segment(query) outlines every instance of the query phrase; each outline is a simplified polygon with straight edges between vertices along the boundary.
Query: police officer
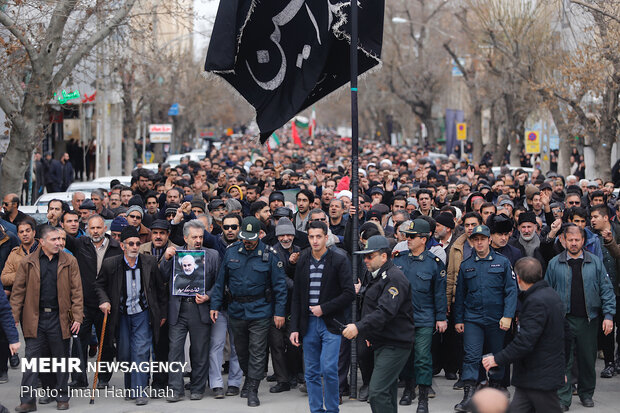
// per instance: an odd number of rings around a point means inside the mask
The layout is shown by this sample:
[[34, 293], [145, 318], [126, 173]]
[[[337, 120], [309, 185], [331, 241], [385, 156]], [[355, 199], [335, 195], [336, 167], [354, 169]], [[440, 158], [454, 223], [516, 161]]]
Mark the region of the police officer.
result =
[[411, 369], [415, 375], [415, 381], [419, 387], [419, 395], [417, 413], [428, 413], [428, 395], [429, 389], [432, 384], [433, 368], [431, 349], [433, 334], [435, 330], [442, 334], [447, 328], [446, 268], [442, 261], [425, 247], [431, 235], [431, 227], [425, 219], [415, 219], [404, 232], [407, 238], [408, 250], [400, 252], [394, 259], [394, 265], [403, 271], [412, 286], [412, 294], [415, 324], [415, 346], [409, 361], [414, 361], [404, 366], [404, 376], [406, 380], [406, 385], [401, 402], [402, 406], [411, 404], [414, 388]]
[[263, 243], [259, 238], [261, 226], [260, 221], [254, 217], [246, 217], [243, 221], [239, 237], [242, 241], [231, 244], [225, 253], [211, 298], [211, 318], [215, 323], [222, 307], [226, 288], [230, 291], [230, 301], [228, 312], [239, 362], [246, 377], [240, 397], [248, 397], [247, 406], [254, 407], [260, 405], [257, 393], [260, 382], [264, 376], [264, 368], [266, 363], [268, 334], [272, 316], [276, 328], [284, 327], [287, 290], [283, 265], [274, 250]]
[[360, 338], [365, 340], [367, 345], [374, 349], [374, 367], [369, 386], [369, 400], [373, 413], [386, 413], [397, 412], [397, 394], [399, 370], [393, 367], [401, 365], [408, 359], [414, 339], [414, 331], [412, 293], [411, 285], [403, 273], [390, 261], [391, 251], [388, 240], [384, 236], [376, 235], [369, 238], [365, 249], [357, 254], [363, 254], [365, 263], [371, 275], [363, 297], [361, 318], [357, 323], [347, 325], [343, 332], [344, 338], [353, 339], [359, 334]]
[[[508, 259], [490, 248], [490, 229], [484, 225], [478, 225], [472, 232], [469, 237], [476, 252], [462, 262], [459, 270], [454, 307], [456, 332], [464, 333], [464, 357], [462, 377], [464, 384], [464, 399], [454, 407], [456, 412], [470, 412], [471, 402], [478, 376], [484, 346], [487, 352], [494, 353], [502, 350], [505, 332], [509, 329], [516, 309], [517, 291], [515, 284], [515, 278]], [[490, 386], [501, 389], [501, 380], [504, 374], [504, 369], [500, 367], [490, 374]]]

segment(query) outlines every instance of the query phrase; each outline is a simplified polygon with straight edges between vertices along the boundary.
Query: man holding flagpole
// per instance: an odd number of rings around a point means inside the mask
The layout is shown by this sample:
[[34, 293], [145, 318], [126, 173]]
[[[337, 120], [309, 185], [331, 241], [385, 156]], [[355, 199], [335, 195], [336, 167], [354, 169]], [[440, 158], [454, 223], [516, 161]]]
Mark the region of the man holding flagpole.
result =
[[[358, 206], [358, 99], [357, 77], [380, 63], [382, 44], [385, 0], [362, 0], [345, 4], [331, 0], [324, 2], [291, 1], [282, 6], [280, 2], [256, 2], [252, 0], [229, 0], [220, 2], [205, 64], [205, 71], [219, 75], [234, 87], [256, 110], [256, 121], [259, 127], [261, 143], [265, 143], [270, 136], [298, 113], [350, 82], [351, 92], [352, 143], [351, 147], [352, 165], [351, 191], [353, 205]], [[355, 398], [357, 393], [356, 382], [356, 346], [353, 342], [351, 356], [351, 397]], [[352, 220], [352, 252], [356, 252], [358, 245], [358, 220]], [[357, 260], [353, 260], [352, 274], [357, 274]], [[352, 305], [352, 319], [356, 319], [357, 307]], [[358, 27], [364, 27], [362, 33], [358, 33]]]

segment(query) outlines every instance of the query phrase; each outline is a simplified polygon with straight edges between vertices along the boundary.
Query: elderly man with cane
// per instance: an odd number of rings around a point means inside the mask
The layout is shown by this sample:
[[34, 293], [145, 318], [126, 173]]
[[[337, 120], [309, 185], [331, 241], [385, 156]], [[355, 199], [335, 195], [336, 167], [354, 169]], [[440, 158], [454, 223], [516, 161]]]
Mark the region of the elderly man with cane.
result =
[[[104, 314], [109, 314], [110, 331], [118, 331], [116, 339], [119, 361], [137, 363], [149, 361], [151, 344], [159, 339], [159, 328], [166, 320], [168, 295], [155, 257], [138, 253], [141, 243], [139, 234], [136, 228], [128, 225], [121, 233], [121, 247], [124, 254], [104, 260], [100, 273], [95, 283], [96, 292], [99, 298], [99, 307]], [[136, 405], [146, 405], [148, 402], [146, 390], [148, 378], [148, 373], [134, 371], [125, 375], [125, 391], [129, 398], [136, 400]]]

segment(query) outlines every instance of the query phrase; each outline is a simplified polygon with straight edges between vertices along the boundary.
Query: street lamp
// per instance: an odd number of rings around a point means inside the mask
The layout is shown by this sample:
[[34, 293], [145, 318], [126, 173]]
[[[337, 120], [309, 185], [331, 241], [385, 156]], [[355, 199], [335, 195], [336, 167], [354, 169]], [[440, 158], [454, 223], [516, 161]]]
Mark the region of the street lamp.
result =
[[393, 23], [397, 24], [408, 23], [409, 21], [409, 20], [399, 17], [393, 17], [392, 20]]

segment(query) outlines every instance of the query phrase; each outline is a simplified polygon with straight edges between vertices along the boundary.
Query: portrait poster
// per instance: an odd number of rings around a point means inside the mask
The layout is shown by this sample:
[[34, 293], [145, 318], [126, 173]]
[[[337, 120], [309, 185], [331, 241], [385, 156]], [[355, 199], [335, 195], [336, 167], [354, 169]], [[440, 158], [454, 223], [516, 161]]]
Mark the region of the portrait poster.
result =
[[178, 296], [195, 296], [196, 294], [205, 295], [205, 251], [199, 250], [178, 250], [175, 255], [173, 270], [172, 294]]

